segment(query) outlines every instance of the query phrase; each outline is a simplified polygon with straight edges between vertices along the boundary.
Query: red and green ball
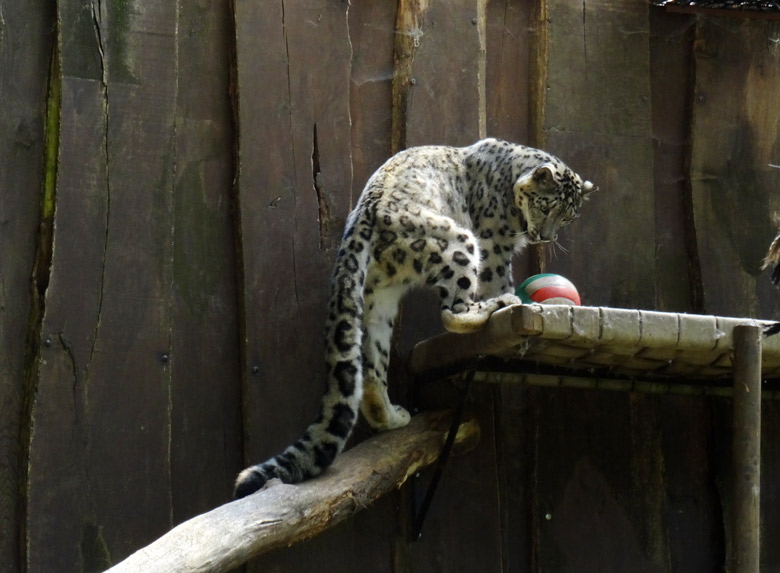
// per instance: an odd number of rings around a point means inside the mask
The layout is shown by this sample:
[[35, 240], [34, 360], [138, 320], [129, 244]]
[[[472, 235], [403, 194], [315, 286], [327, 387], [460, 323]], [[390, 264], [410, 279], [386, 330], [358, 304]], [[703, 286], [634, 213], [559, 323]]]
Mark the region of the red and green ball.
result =
[[581, 301], [579, 294], [573, 283], [561, 275], [550, 273], [544, 273], [531, 276], [521, 283], [516, 289], [516, 295], [526, 304], [534, 303], [545, 304], [557, 304], [580, 305]]

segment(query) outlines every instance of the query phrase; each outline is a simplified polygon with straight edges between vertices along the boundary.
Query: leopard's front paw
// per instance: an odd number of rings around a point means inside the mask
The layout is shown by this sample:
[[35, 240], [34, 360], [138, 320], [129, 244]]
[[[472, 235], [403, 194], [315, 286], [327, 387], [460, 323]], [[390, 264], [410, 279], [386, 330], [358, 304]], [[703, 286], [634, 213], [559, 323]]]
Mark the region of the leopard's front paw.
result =
[[482, 301], [468, 304], [464, 303], [460, 303], [451, 309], [446, 309], [442, 310], [442, 321], [444, 326], [448, 331], [458, 333], [465, 333], [477, 331], [486, 323], [492, 313], [502, 308], [517, 304], [521, 304], [521, 300], [515, 295], [510, 293], [506, 293], [497, 297]]
[[496, 305], [495, 310], [509, 306], [520, 304], [522, 304], [522, 300], [514, 294], [510, 293], [506, 293], [485, 302], [488, 303], [494, 301]]
[[476, 307], [464, 312], [454, 312], [448, 309], [441, 311], [442, 323], [447, 331], [457, 333], [465, 333], [477, 331], [482, 327], [490, 316], [490, 312], [485, 312], [483, 308]]

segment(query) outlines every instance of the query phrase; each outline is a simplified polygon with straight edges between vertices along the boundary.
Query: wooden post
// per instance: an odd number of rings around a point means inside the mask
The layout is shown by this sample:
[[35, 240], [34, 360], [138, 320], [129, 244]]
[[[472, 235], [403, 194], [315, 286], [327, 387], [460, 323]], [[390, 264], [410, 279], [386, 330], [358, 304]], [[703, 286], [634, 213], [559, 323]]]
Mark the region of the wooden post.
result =
[[736, 573], [753, 573], [759, 571], [760, 540], [760, 471], [761, 397], [761, 327], [752, 325], [739, 325], [734, 328], [734, 343], [733, 448], [733, 477], [732, 570]]

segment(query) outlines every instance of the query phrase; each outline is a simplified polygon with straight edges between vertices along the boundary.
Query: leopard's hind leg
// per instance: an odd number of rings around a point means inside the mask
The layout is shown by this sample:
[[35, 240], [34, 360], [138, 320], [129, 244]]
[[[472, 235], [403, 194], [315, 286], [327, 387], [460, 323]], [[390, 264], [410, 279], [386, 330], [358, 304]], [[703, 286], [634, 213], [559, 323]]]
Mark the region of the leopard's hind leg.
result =
[[395, 285], [373, 290], [368, 290], [365, 294], [365, 303], [363, 353], [363, 394], [361, 410], [365, 418], [374, 429], [382, 431], [405, 426], [410, 421], [410, 415], [407, 410], [400, 406], [392, 404], [388, 396], [388, 386], [387, 377], [390, 355], [390, 349], [394, 324], [400, 301], [406, 289], [403, 285]]

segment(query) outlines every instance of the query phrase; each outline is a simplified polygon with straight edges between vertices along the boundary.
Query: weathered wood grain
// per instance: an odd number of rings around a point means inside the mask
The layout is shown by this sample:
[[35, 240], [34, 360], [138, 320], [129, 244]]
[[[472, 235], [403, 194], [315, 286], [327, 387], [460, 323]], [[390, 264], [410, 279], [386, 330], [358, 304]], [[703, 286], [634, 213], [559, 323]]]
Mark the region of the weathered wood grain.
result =
[[[31, 437], [27, 502], [29, 518], [26, 545], [29, 567], [75, 569], [82, 567], [79, 545], [83, 534], [97, 532], [98, 524], [85, 525], [84, 518], [91, 514], [89, 484], [86, 478], [88, 430], [85, 426], [84, 397], [86, 390], [84, 383], [91, 357], [100, 307], [103, 252], [107, 220], [104, 99], [99, 79], [63, 78], [59, 168], [57, 183], [57, 231], [54, 238], [50, 283], [46, 292], [46, 309], [42, 326], [41, 351], [36, 373], [38, 382], [37, 397], [32, 414], [33, 433]], [[38, 518], [43, 515], [55, 515], [63, 510], [75, 518], [65, 524]], [[99, 149], [88, 163], [81, 158], [81, 148]], [[79, 293], [78, 305], [73, 304], [72, 293]], [[89, 563], [94, 547], [90, 547], [85, 556]], [[59, 477], [52, 483], [52, 472]], [[67, 14], [61, 14], [62, 20], [67, 22]]]
[[[468, 145], [486, 135], [486, 3], [482, 0], [459, 0], [454, 2], [429, 2], [416, 20], [417, 27], [408, 31], [418, 40], [409, 74], [413, 80], [405, 113], [406, 146], [429, 144]], [[426, 521], [421, 542], [405, 546], [397, 559], [412, 571], [430, 571], [446, 560], [466, 570], [500, 570], [502, 555], [495, 450], [493, 443], [494, 413], [491, 392], [474, 394], [474, 412], [481, 425], [489, 430], [485, 448], [481, 448], [477, 456], [461, 460], [447, 472], [439, 485], [437, 496]], [[414, 342], [442, 330], [436, 298], [427, 293], [406, 299], [403, 306], [399, 347], [403, 355]], [[429, 477], [423, 474], [416, 491], [407, 494], [422, 496]], [[469, 507], [469, 520], [459, 519], [465, 507]], [[472, 499], [486, 500], [473, 505]]]
[[[77, 7], [61, 5], [57, 12], [60, 30], [67, 26], [68, 34], [62, 38], [59, 71], [62, 91], [56, 188], [57, 229], [53, 239], [50, 279], [45, 295], [45, 309], [39, 342], [41, 350], [36, 367], [37, 394], [30, 420], [34, 430], [29, 443], [29, 474], [26, 486], [28, 520], [25, 547], [28, 568], [77, 570], [83, 566], [79, 545], [84, 532], [91, 537], [85, 559], [90, 566], [107, 564], [106, 556], [95, 555], [96, 523], [84, 523], [84, 517], [91, 514], [89, 487], [84, 471], [87, 462], [85, 448], [83, 382], [95, 336], [94, 330], [100, 306], [100, 284], [107, 217], [105, 119], [104, 99], [99, 66], [90, 66], [97, 58], [84, 58], [84, 48], [76, 49], [84, 38], [89, 38], [89, 45], [97, 52], [93, 29], [79, 17]], [[43, 515], [57, 515], [60, 510], [75, 518], [65, 523], [39, 519]], [[78, 309], [72, 306], [72, 293], [79, 293]], [[83, 149], [94, 149], [88, 160], [80, 156]], [[78, 321], [68, 316], [70, 310], [77, 310]], [[52, 484], [51, 474], [59, 476]]]
[[408, 121], [414, 88], [417, 84], [417, 80], [414, 76], [414, 61], [421, 44], [421, 39], [424, 33], [423, 28], [424, 17], [429, 5], [428, 0], [399, 0], [394, 30], [394, 58], [391, 112], [392, 116], [391, 133], [391, 152], [394, 154], [408, 147]]
[[[242, 316], [238, 317], [244, 330], [241, 334], [243, 391], [244, 458], [247, 464], [269, 456], [295, 438], [314, 413], [314, 397], [305, 402], [310, 410], [301, 412], [301, 402], [291, 402], [297, 393], [294, 389], [304, 379], [321, 372], [300, 358], [304, 351], [297, 344], [296, 322], [301, 312], [295, 297], [295, 275], [290, 271], [294, 257], [295, 185], [294, 174], [288, 68], [282, 3], [268, 4], [261, 8], [257, 3], [237, 1], [233, 9], [236, 26], [236, 109], [238, 126], [237, 200], [239, 263], [239, 299]], [[317, 353], [323, 346], [312, 336], [303, 347], [313, 343], [312, 353]], [[304, 366], [294, 378], [288, 379], [298, 363]], [[262, 47], [254, 40], [263, 37]]]
[[700, 272], [695, 232], [690, 222], [692, 198], [688, 170], [690, 143], [691, 100], [693, 79], [691, 75], [694, 19], [690, 17], [672, 16], [663, 10], [650, 10], [650, 64], [654, 165], [653, 175], [655, 202], [656, 282], [656, 309], [665, 311], [690, 312], [700, 310]]
[[780, 163], [780, 118], [777, 113], [780, 102], [780, 75], [771, 72], [780, 64], [780, 53], [772, 39], [780, 36], [780, 23], [762, 20], [727, 20], [702, 17], [698, 19], [694, 54], [696, 70], [693, 110], [691, 176], [694, 215], [702, 272], [704, 311], [714, 314], [774, 318], [780, 315], [780, 300], [767, 275], [760, 272], [761, 260], [776, 231], [772, 218], [773, 212], [780, 210], [780, 169], [771, 166]]
[[[531, 146], [531, 96], [533, 89], [531, 54], [534, 38], [530, 31], [532, 27], [532, 3], [514, 0], [492, 0], [487, 3], [485, 32], [486, 62], [485, 84], [486, 104], [486, 135]], [[527, 389], [518, 385], [502, 385], [491, 390], [494, 407], [495, 470], [500, 517], [501, 553], [501, 571], [522, 571], [528, 569], [531, 555], [530, 509], [531, 505], [530, 484], [531, 467], [526, 446], [529, 428], [526, 415], [527, 401]], [[528, 249], [513, 261], [512, 269], [516, 284], [538, 271], [535, 249]]]
[[[166, 572], [227, 571], [275, 547], [285, 547], [315, 535], [343, 521], [373, 503], [381, 496], [399, 487], [411, 476], [437, 459], [447, 435], [451, 417], [444, 412], [420, 414], [407, 427], [380, 435], [355, 447], [338, 458], [331, 468], [319, 478], [297, 485], [277, 484], [249, 497], [225, 505], [182, 524], [164, 536], [111, 569], [114, 573], [143, 571], [147, 573]], [[474, 420], [467, 420], [459, 426], [455, 440], [455, 452], [463, 452], [473, 447], [479, 439], [479, 427]]]
[[[349, 203], [350, 186], [349, 117], [349, 68], [351, 56], [346, 31], [346, 6], [331, 5], [323, 13], [314, 5], [298, 3], [294, 6], [258, 7], [252, 3], [236, 2], [236, 8], [240, 137], [238, 193], [240, 213], [247, 380], [245, 402], [246, 460], [257, 462], [294, 439], [314, 418], [324, 379], [322, 331], [333, 245], [338, 243]], [[258, 58], [256, 37], [264, 37], [262, 58]], [[316, 69], [307, 66], [308, 61], [326, 56]], [[315, 153], [318, 157], [318, 173], [313, 173]]]
[[[558, 238], [567, 252], [557, 254], [554, 247], [542, 248], [542, 270], [564, 274], [576, 284], [585, 304], [633, 308], [655, 307], [655, 214], [649, 60], [649, 23], [647, 6], [628, 1], [588, 1], [576, 4], [553, 0], [542, 3], [535, 25], [545, 27], [536, 34], [543, 44], [535, 49], [538, 81], [535, 103], [538, 143], [601, 188], [583, 208], [581, 217]], [[534, 490], [535, 568], [558, 569], [564, 566], [579, 568], [663, 567], [666, 551], [659, 522], [649, 523], [645, 516], [665, 511], [655, 492], [664, 487], [656, 451], [636, 449], [638, 439], [628, 430], [633, 427], [650, 443], [658, 443], [657, 429], [643, 425], [636, 412], [654, 413], [658, 407], [652, 397], [581, 395], [564, 391], [551, 395], [532, 389], [530, 405], [535, 469]], [[639, 491], [632, 483], [645, 482], [648, 487]]]
[[531, 433], [533, 429], [529, 421], [529, 410], [530, 404], [528, 387], [524, 385], [502, 384], [494, 389], [496, 409], [496, 459], [499, 497], [499, 507], [501, 514], [502, 558], [502, 571], [517, 571], [530, 570], [534, 551], [534, 532], [532, 528], [532, 517], [536, 507], [533, 498], [534, 454], [533, 449], [529, 447]]
[[486, 135], [485, 96], [485, 48], [486, 0], [458, 0], [450, 3], [432, 2], [424, 12], [414, 33], [419, 44], [411, 68], [412, 87], [406, 114], [406, 147], [434, 144], [467, 145]]
[[710, 406], [712, 401], [682, 396], [665, 396], [659, 406], [665, 484], [668, 531], [669, 561], [681, 571], [709, 571], [721, 568], [724, 564], [723, 535], [724, 524], [713, 476], [714, 472], [711, 452], [717, 450], [719, 442], [713, 434], [713, 425], [717, 423], [713, 418]]
[[[245, 463], [257, 463], [278, 452], [301, 434], [316, 415], [324, 386], [323, 331], [329, 275], [351, 201], [350, 91], [352, 54], [348, 31], [348, 3], [294, 2], [262, 3], [237, 1], [235, 5], [239, 137], [238, 202], [240, 220], [241, 280], [245, 382], [243, 423]], [[269, 555], [251, 567], [297, 570], [312, 552]], [[338, 543], [317, 546], [322, 567], [337, 566], [344, 558], [343, 546], [352, 544], [350, 527]]]
[[396, 5], [390, 2], [352, 3], [349, 12], [349, 37], [352, 48], [350, 96], [351, 145], [353, 180], [350, 205], [355, 203], [369, 177], [391, 156], [392, 102], [394, 69], [393, 58], [394, 43], [396, 39], [395, 29]]
[[192, 2], [180, 1], [179, 6], [177, 44], [180, 77], [176, 111], [176, 180], [173, 192], [173, 220], [174, 232], [171, 358], [171, 479], [176, 484], [171, 493], [173, 523], [177, 523], [230, 499], [236, 473], [241, 467], [241, 375], [236, 282], [236, 259], [232, 185], [234, 174], [234, 132], [231, 109], [228, 56], [231, 50], [233, 15], [228, 3], [214, 3], [208, 11]]
[[614, 570], [665, 571], [665, 529], [659, 529], [653, 519], [665, 521], [664, 505], [647, 503], [663, 492], [663, 482], [659, 483], [658, 430], [654, 427], [658, 397], [643, 399], [627, 394], [600, 393], [589, 399], [577, 390], [548, 390], [532, 388], [529, 392], [531, 397], [531, 422], [535, 500], [532, 528], [535, 533], [535, 567], [543, 569]]
[[[170, 322], [173, 228], [171, 216], [174, 164], [174, 106], [176, 98], [176, 6], [87, 5], [63, 4], [59, 6], [62, 54], [63, 114], [52, 265], [42, 332], [43, 350], [38, 366], [38, 390], [33, 409], [33, 430], [30, 452], [28, 566], [30, 570], [91, 570], [106, 566], [170, 526]], [[62, 511], [71, 517], [67, 520], [44, 518]]]
[[[695, 18], [669, 14], [664, 10], [650, 9], [650, 66], [653, 116], [654, 157], [654, 179], [656, 214], [656, 303], [659, 310], [694, 312], [702, 310], [701, 289], [701, 273], [696, 233], [693, 223], [691, 184], [689, 177], [691, 108], [694, 78], [692, 73]], [[680, 571], [713, 570], [723, 566], [722, 525], [717, 492], [713, 483], [710, 454], [713, 449], [709, 400], [668, 396], [660, 400], [658, 418], [661, 425], [661, 440], [666, 498], [669, 562]]]
[[[352, 50], [350, 96], [352, 183], [350, 206], [354, 204], [370, 176], [391, 154], [393, 67], [393, 56], [397, 7], [396, 2], [352, 2], [348, 13], [349, 37]], [[398, 540], [395, 534], [400, 529], [398, 506], [402, 502], [397, 491], [381, 498], [368, 509], [357, 514], [341, 527], [350, 528], [354, 536], [353, 550], [350, 560], [344, 560], [344, 568], [351, 566], [358, 569], [368, 562], [376, 573], [394, 573], [398, 567], [393, 557]], [[354, 434], [354, 441], [360, 441], [372, 432], [360, 423]], [[394, 380], [394, 396], [399, 396], [399, 384]], [[343, 536], [342, 532], [334, 531], [333, 536]], [[316, 551], [303, 547], [304, 551]]]
[[[53, 6], [43, 1], [19, 3], [12, 0], [1, 0], [0, 6], [0, 110], [0, 203], [0, 561], [12, 571], [22, 570], [23, 560], [19, 544], [24, 530], [23, 508], [19, 493], [24, 490], [24, 439], [20, 433], [27, 424], [24, 411], [25, 399], [33, 390], [27, 386], [29, 372], [24, 372], [34, 350], [29, 344], [28, 323], [40, 320], [31, 311], [34, 305], [32, 276], [36, 255], [36, 243], [45, 173], [44, 148], [48, 79], [55, 37], [51, 32], [55, 18]], [[53, 109], [55, 124], [57, 109]]]
[[485, 63], [486, 134], [490, 136], [521, 144], [530, 145], [530, 100], [531, 89], [530, 43], [531, 39], [528, 32], [531, 22], [531, 3], [514, 0], [497, 0], [487, 2], [485, 30]]
[[[177, 12], [175, 4], [107, 4], [102, 7], [99, 24], [103, 44], [106, 113], [107, 219], [100, 285], [100, 308], [95, 327], [95, 341], [85, 375], [84, 422], [89, 434], [87, 462], [94, 518], [99, 529], [95, 543], [104, 543], [112, 563], [170, 526], [171, 468], [171, 370], [176, 358], [171, 354], [173, 250], [173, 190], [175, 182], [175, 107], [178, 90], [177, 33]], [[123, 404], [118, 416], [112, 409], [115, 404]]]
[[597, 0], [576, 4], [554, 0], [546, 2], [545, 21], [546, 61], [536, 64], [546, 66], [544, 101], [540, 107], [542, 131], [538, 145], [559, 156], [572, 168], [601, 188], [583, 208], [581, 218], [560, 234], [559, 241], [567, 252], [557, 253], [554, 247], [545, 247], [546, 260], [544, 271], [562, 273], [577, 285], [585, 304], [635, 308], [653, 308], [655, 303], [655, 229], [649, 67], [649, 27], [647, 6], [627, 0], [605, 2]]

